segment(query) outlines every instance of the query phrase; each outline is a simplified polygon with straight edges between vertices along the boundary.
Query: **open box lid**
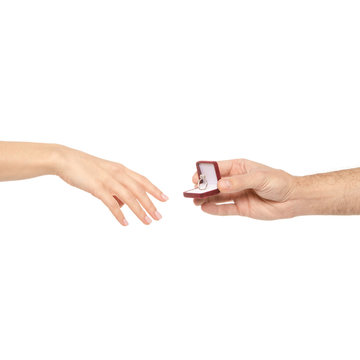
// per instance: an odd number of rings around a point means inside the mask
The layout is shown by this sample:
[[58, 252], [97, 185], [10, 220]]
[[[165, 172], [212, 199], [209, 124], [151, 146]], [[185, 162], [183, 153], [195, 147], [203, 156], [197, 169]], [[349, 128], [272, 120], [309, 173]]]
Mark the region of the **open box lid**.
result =
[[220, 192], [217, 187], [217, 183], [221, 178], [218, 164], [214, 161], [199, 161], [196, 163], [197, 171], [200, 180], [197, 187], [193, 189], [183, 192], [184, 197], [195, 198], [202, 198], [214, 195]]

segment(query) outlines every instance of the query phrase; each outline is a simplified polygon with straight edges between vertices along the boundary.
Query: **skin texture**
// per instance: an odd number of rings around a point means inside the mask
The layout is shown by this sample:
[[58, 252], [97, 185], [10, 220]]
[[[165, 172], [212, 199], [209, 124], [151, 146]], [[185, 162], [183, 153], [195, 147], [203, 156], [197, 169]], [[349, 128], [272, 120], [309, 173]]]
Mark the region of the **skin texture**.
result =
[[19, 180], [44, 175], [56, 175], [69, 184], [73, 186], [88, 192], [102, 201], [109, 209], [118, 221], [124, 226], [129, 225], [121, 209], [125, 203], [146, 226], [152, 222], [151, 217], [156, 220], [160, 220], [162, 216], [157, 210], [154, 204], [147, 194], [150, 194], [161, 202], [166, 202], [169, 198], [146, 178], [118, 163], [98, 158], [80, 151], [56, 144], [21, 143], [13, 142], [0, 142], [0, 181]]
[[[304, 215], [351, 215], [360, 214], [360, 169], [353, 169], [301, 177], [293, 176], [282, 170], [275, 169], [261, 164], [244, 159], [237, 159], [218, 162], [222, 179], [217, 183], [221, 194], [203, 199], [194, 199], [195, 205], [200, 206], [204, 212], [214, 215], [239, 215], [264, 220], [271, 220], [287, 218]], [[199, 178], [195, 173], [192, 180], [196, 184]]]

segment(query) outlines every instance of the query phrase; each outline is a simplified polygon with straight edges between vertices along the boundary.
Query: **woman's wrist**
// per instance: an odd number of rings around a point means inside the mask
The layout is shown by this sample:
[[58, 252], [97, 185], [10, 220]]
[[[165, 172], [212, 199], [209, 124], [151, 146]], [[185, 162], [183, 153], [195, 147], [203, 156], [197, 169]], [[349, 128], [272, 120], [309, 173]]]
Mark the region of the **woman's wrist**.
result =
[[68, 148], [66, 146], [58, 144], [45, 144], [47, 145], [48, 161], [48, 170], [49, 174], [54, 175], [61, 176], [62, 172], [63, 173], [66, 161], [65, 160], [65, 155]]
[[0, 142], [0, 151], [1, 155], [0, 160], [0, 181], [20, 180], [45, 175], [58, 175], [60, 167], [63, 163], [62, 159], [63, 146], [55, 144], [22, 142]]

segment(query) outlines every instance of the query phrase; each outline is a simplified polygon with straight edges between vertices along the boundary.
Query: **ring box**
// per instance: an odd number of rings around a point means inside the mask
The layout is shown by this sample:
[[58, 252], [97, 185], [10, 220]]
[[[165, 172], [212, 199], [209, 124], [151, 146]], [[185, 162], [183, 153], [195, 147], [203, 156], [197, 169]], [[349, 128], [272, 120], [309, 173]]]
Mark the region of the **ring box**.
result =
[[184, 197], [191, 198], [204, 198], [218, 194], [220, 192], [217, 186], [217, 182], [221, 179], [218, 163], [214, 161], [198, 161], [196, 164], [198, 176], [199, 176], [199, 181], [197, 186], [193, 189], [183, 192]]

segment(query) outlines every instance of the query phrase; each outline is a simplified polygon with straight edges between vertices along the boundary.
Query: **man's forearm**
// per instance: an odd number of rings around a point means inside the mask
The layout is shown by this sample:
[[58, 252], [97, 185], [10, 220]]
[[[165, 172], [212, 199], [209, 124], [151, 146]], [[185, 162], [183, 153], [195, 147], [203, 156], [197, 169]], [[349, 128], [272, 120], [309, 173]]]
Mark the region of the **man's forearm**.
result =
[[56, 174], [57, 165], [59, 160], [60, 145], [19, 142], [0, 142], [0, 181], [17, 180], [50, 174]]
[[300, 177], [296, 177], [294, 190], [292, 196], [292, 205], [295, 216], [306, 215], [353, 215], [360, 214], [360, 168], [352, 169], [321, 174]]

